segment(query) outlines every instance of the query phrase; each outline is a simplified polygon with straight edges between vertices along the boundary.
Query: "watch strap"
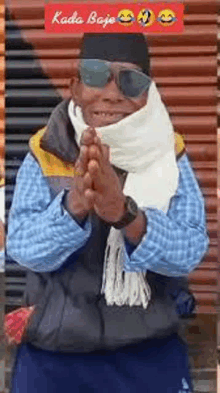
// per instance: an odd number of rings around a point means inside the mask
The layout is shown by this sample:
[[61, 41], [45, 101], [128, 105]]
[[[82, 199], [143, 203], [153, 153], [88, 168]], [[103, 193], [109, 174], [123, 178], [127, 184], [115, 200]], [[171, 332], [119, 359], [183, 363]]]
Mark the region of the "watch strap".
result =
[[116, 229], [121, 229], [125, 227], [135, 220], [138, 214], [138, 207], [136, 203], [130, 196], [126, 196], [125, 201], [125, 212], [120, 220], [115, 223], [110, 224]]

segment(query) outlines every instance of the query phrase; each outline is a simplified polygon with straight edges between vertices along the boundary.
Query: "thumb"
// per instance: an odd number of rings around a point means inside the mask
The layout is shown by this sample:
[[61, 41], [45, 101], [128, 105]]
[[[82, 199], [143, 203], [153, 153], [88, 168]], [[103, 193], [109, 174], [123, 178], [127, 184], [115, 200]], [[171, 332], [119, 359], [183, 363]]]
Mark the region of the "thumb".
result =
[[84, 195], [88, 203], [93, 205], [93, 206], [97, 208], [102, 204], [103, 198], [101, 194], [96, 191], [92, 189], [86, 189], [84, 193]]

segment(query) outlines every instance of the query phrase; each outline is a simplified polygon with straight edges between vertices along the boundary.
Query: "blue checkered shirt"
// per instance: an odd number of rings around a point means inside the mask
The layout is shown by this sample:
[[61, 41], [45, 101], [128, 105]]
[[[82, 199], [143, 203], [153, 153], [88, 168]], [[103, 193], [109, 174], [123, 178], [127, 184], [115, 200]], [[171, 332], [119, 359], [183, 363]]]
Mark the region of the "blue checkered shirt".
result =
[[[41, 169], [30, 153], [26, 157], [18, 173], [14, 196], [9, 218], [9, 224], [7, 240], [7, 253], [20, 264], [34, 271], [39, 272], [53, 271], [59, 268], [69, 256], [78, 250], [85, 245], [92, 233], [93, 228], [91, 219], [89, 217], [83, 226], [79, 226], [62, 205], [64, 190], [54, 197], [43, 174]], [[136, 272], [150, 270], [168, 276], [179, 276], [187, 274], [195, 268], [201, 260], [207, 250], [208, 242], [205, 219], [204, 200], [187, 156], [183, 155], [178, 161], [179, 173], [179, 182], [177, 191], [171, 200], [167, 214], [157, 209], [146, 208], [145, 212], [147, 219], [147, 231], [138, 246], [130, 253], [125, 243], [125, 258], [124, 267], [125, 271]]]

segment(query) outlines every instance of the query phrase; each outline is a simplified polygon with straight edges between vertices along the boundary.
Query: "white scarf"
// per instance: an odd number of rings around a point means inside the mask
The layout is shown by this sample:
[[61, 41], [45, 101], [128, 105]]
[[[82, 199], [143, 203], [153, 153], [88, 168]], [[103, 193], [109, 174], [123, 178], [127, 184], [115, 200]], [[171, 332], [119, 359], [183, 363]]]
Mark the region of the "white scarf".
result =
[[[147, 103], [143, 108], [115, 124], [95, 128], [102, 141], [110, 146], [110, 158], [112, 164], [128, 172], [124, 190], [124, 194], [133, 197], [141, 208], [156, 208], [166, 212], [169, 206], [170, 199], [176, 191], [178, 182], [178, 172], [174, 147], [174, 136], [173, 127], [166, 109], [154, 82], [152, 82], [149, 91]], [[102, 294], [104, 293], [108, 305], [141, 305], [146, 309], [152, 293], [146, 279], [146, 272], [127, 272], [123, 273], [123, 267], [125, 255], [124, 239], [121, 231], [112, 227], [107, 242], [103, 274]], [[71, 100], [68, 109], [69, 116], [76, 132], [76, 140], [79, 146], [82, 133], [88, 126], [83, 119], [81, 108], [77, 106], [74, 112], [74, 104]]]

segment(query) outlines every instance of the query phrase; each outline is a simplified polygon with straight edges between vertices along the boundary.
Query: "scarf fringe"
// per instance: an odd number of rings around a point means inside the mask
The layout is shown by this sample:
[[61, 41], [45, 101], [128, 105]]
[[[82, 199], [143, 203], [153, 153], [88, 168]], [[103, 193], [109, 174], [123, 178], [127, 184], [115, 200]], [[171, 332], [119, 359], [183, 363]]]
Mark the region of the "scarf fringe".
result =
[[101, 293], [105, 295], [106, 304], [110, 306], [114, 305], [120, 306], [127, 305], [131, 307], [134, 306], [141, 306], [145, 309], [147, 308], [151, 295], [151, 290], [146, 278], [146, 273], [140, 272], [123, 272], [124, 252], [125, 254], [123, 237], [120, 230], [118, 230], [111, 228], [107, 243], [104, 261], [102, 286]]

